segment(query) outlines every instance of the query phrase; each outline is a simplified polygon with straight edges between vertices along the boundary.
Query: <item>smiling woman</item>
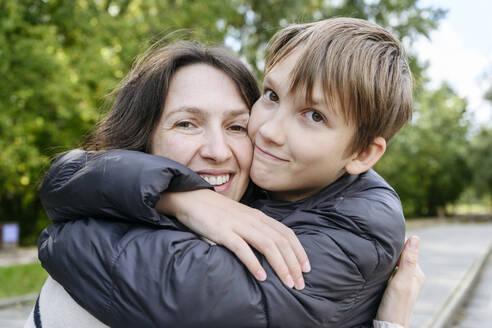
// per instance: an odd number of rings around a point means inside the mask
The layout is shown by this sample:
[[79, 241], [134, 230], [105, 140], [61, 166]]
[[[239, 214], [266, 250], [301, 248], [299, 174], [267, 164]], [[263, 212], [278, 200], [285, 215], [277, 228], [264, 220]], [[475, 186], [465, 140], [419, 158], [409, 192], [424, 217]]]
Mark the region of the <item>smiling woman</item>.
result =
[[178, 69], [171, 80], [162, 115], [153, 135], [152, 150], [153, 154], [173, 159], [196, 172], [209, 183], [213, 186], [216, 191], [234, 200], [238, 200], [242, 197], [249, 183], [249, 172], [252, 154], [252, 145], [247, 133], [247, 126], [249, 118], [249, 109], [242, 99], [239, 91], [233, 80], [220, 70], [209, 65], [203, 64], [195, 64]]

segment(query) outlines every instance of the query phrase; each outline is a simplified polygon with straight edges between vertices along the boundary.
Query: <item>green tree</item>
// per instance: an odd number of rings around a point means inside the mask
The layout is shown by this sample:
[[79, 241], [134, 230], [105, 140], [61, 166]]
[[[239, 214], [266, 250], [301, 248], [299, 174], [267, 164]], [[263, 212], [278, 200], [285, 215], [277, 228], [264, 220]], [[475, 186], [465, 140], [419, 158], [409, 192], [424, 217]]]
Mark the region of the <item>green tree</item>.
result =
[[484, 94], [484, 99], [485, 99], [490, 102], [491, 105], [492, 103], [492, 70], [489, 70], [486, 74], [485, 79], [488, 79], [488, 82], [489, 86], [487, 90]]
[[416, 110], [413, 121], [405, 127], [389, 145], [387, 152], [376, 168], [388, 181], [395, 189], [401, 197], [405, 213], [410, 216], [434, 216], [438, 214], [438, 209], [457, 200], [465, 187], [469, 184], [471, 175], [466, 157], [469, 146], [467, 136], [469, 129], [469, 123], [466, 118], [466, 100], [460, 97], [444, 82], [439, 89], [423, 91], [418, 97], [416, 103]]
[[[469, 149], [468, 154], [469, 165], [472, 171], [472, 184], [469, 189], [468, 194], [476, 202], [481, 200], [487, 203], [487, 199], [491, 200], [492, 194], [492, 172], [490, 169], [492, 166], [492, 127], [489, 125], [483, 125], [476, 134], [471, 137], [471, 146]], [[489, 88], [484, 94], [484, 98], [492, 105], [492, 71], [489, 71], [485, 77], [489, 82]]]
[[[469, 157], [470, 165], [473, 172], [473, 189], [478, 196], [492, 196], [492, 172], [490, 169], [492, 166], [492, 128], [489, 126], [483, 126], [477, 134], [473, 137]], [[491, 83], [489, 89], [485, 92], [484, 97], [487, 100], [492, 104], [492, 73], [487, 74]]]
[[492, 170], [491, 172], [492, 164], [492, 128], [488, 127], [482, 127], [480, 131], [476, 134], [472, 140], [472, 145], [470, 148], [470, 153], [469, 157], [470, 163], [473, 173], [473, 186], [477, 194], [481, 196], [490, 195], [492, 192]]
[[30, 7], [21, 2], [6, 1], [0, 3], [0, 73], [2, 77], [0, 81], [0, 146], [2, 150], [0, 157], [0, 215], [3, 220], [15, 220], [20, 222], [23, 236], [33, 236], [28, 242], [35, 242], [35, 235], [44, 223], [35, 219], [42, 217], [42, 209], [37, 199], [36, 186], [42, 173], [48, 165], [53, 152], [50, 148], [54, 146], [68, 146], [67, 141], [73, 142], [73, 136], [67, 135], [67, 127], [84, 123], [77, 111], [72, 111], [69, 105], [75, 101], [74, 83], [70, 79], [68, 61], [62, 49], [56, 28], [47, 24], [40, 24], [33, 19]]

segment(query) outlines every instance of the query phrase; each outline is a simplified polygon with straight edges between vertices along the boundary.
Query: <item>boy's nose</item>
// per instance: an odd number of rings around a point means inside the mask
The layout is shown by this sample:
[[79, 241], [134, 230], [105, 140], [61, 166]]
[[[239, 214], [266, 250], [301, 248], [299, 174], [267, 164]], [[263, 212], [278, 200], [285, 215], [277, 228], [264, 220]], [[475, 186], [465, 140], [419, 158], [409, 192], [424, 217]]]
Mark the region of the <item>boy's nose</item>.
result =
[[285, 119], [278, 112], [270, 116], [268, 120], [262, 125], [258, 131], [261, 136], [264, 140], [264, 141], [278, 146], [282, 146], [286, 141], [286, 137], [285, 128], [286, 128]]

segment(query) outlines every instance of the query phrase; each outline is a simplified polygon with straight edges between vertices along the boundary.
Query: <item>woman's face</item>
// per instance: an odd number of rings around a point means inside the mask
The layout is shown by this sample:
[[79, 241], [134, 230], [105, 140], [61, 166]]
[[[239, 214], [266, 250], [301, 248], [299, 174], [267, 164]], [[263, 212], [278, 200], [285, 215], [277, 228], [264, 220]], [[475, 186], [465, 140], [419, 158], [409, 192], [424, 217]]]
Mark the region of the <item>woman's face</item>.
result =
[[152, 154], [163, 156], [185, 165], [196, 172], [212, 185], [216, 191], [234, 200], [239, 200], [246, 190], [249, 180], [249, 172], [252, 156], [252, 145], [247, 133], [247, 126], [249, 118], [249, 109], [242, 99], [238, 89], [232, 79], [223, 72], [209, 65], [203, 64], [192, 64], [178, 69], [171, 80], [166, 99], [162, 116], [154, 132], [152, 140]]

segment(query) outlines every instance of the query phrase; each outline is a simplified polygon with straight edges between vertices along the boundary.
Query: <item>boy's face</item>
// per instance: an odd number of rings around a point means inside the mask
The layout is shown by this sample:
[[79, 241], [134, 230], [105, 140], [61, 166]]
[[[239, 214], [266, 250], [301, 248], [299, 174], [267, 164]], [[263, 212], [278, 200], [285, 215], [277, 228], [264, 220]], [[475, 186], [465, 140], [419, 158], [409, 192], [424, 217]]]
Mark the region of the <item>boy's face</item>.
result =
[[333, 182], [345, 172], [345, 167], [354, 156], [345, 154], [356, 129], [352, 126], [347, 124], [334, 107], [336, 104], [326, 104], [324, 100], [323, 91], [319, 82], [314, 85], [312, 98], [314, 104], [308, 106], [303, 89], [290, 93], [290, 74], [301, 53], [300, 49], [291, 53], [275, 66], [270, 71], [265, 77], [262, 96], [253, 106], [248, 128], [249, 134], [254, 144], [254, 153], [250, 176], [257, 185], [270, 192], [271, 196], [277, 199], [293, 201], [307, 197], [316, 193]]

